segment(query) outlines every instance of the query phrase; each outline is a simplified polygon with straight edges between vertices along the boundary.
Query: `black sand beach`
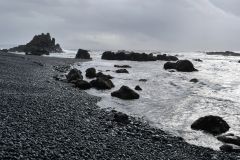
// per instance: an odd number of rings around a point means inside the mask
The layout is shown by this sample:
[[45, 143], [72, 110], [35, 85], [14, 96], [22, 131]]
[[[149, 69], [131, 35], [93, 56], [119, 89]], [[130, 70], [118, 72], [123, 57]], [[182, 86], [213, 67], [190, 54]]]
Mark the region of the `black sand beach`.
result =
[[164, 131], [150, 127], [147, 123], [130, 116], [131, 123], [126, 125], [119, 124], [113, 121], [113, 112], [100, 109], [96, 104], [100, 98], [94, 97], [73, 87], [69, 84], [54, 80], [53, 76], [58, 73], [53, 66], [64, 66], [72, 64], [78, 60], [70, 59], [51, 58], [35, 56], [25, 56], [12, 54], [0, 53], [0, 146], [0, 159], [67, 159], [71, 160], [76, 159], [80, 160], [85, 159], [136, 159], [151, 160], [158, 159], [163, 160], [167, 159], [176, 160], [209, 160], [207, 159], [221, 160], [240, 159], [240, 154], [234, 153], [226, 153], [206, 148], [190, 145], [180, 138], [166, 134]]

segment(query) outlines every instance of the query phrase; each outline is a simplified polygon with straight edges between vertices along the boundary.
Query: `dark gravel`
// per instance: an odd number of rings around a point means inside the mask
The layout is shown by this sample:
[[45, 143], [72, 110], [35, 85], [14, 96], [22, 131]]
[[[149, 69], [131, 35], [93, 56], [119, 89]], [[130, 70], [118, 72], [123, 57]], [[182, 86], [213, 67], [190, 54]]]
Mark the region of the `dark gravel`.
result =
[[115, 113], [114, 111], [107, 111], [99, 108], [96, 103], [99, 99], [88, 94], [73, 87], [69, 84], [57, 81], [52, 78], [58, 71], [62, 71], [68, 69], [67, 65], [77, 61], [73, 59], [63, 59], [17, 55], [0, 53], [0, 147], [0, 160], [9, 159], [47, 159], [51, 160], [60, 159], [66, 160], [83, 159], [124, 159], [148, 160], [159, 159], [163, 160], [167, 159], [178, 160], [204, 160], [213, 159], [217, 160], [240, 159], [240, 155], [233, 153], [229, 154], [201, 147], [190, 145], [185, 142], [180, 138], [169, 135], [159, 129], [151, 128], [147, 123], [142, 120], [130, 117], [130, 123], [126, 124], [121, 124], [113, 120]]

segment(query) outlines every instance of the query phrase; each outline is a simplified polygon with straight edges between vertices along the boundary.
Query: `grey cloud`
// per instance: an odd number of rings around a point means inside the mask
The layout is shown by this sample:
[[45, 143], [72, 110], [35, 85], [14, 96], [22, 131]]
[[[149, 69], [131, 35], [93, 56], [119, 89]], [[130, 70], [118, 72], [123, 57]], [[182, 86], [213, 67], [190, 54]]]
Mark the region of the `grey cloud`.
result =
[[25, 43], [32, 38], [33, 35], [43, 32], [50, 32], [64, 48], [108, 49], [149, 49], [172, 50], [240, 50], [240, 44], [238, 38], [240, 35], [240, 24], [238, 4], [238, 0], [223, 1], [225, 0], [198, 0], [194, 1], [190, 0], [132, 0], [49, 0], [44, 0], [40, 1], [32, 0], [0, 0], [0, 18], [2, 23], [0, 27], [1, 34], [0, 39], [0, 44], [12, 43], [17, 44]]

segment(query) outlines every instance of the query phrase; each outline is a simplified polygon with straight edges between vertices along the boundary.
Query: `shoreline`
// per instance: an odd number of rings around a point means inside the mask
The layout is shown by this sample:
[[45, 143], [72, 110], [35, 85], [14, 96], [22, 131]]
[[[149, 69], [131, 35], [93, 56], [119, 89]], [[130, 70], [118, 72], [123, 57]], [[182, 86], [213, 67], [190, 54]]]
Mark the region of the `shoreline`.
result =
[[69, 59], [48, 57], [30, 56], [12, 54], [0, 53], [0, 87], [2, 90], [0, 97], [2, 100], [0, 103], [1, 108], [0, 111], [1, 122], [0, 127], [2, 131], [0, 142], [0, 159], [8, 158], [23, 159], [27, 158], [33, 159], [101, 159], [193, 159], [238, 159], [238, 153], [227, 153], [218, 151], [189, 144], [180, 138], [171, 135], [159, 129], [151, 127], [148, 123], [145, 123], [139, 119], [129, 116], [131, 123], [126, 125], [121, 125], [113, 121], [114, 112], [109, 111], [102, 109], [96, 104], [101, 98], [90, 95], [71, 86], [71, 84], [55, 81], [52, 77], [58, 73], [53, 66], [64, 66], [73, 64], [80, 61], [75, 59]]

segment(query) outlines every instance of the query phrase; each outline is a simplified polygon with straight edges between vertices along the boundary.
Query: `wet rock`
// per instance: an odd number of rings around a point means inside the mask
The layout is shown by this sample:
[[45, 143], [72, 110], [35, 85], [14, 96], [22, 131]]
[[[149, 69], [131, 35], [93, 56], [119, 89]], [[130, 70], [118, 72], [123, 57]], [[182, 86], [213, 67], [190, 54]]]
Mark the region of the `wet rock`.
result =
[[176, 64], [171, 62], [167, 62], [164, 64], [164, 68], [165, 70], [170, 69], [176, 69]]
[[111, 80], [103, 77], [100, 77], [95, 80], [92, 80], [90, 83], [92, 86], [93, 87], [99, 90], [101, 90], [110, 89], [114, 87], [114, 85]]
[[103, 53], [101, 58], [107, 60], [114, 60], [115, 53], [110, 51], [107, 51]]
[[129, 121], [129, 116], [126, 114], [119, 112], [115, 112], [117, 111], [113, 112], [114, 116], [113, 117], [113, 121], [117, 122], [118, 123], [125, 124], [129, 124], [130, 120]]
[[94, 68], [88, 68], [86, 71], [86, 77], [89, 78], [95, 78], [96, 76], [96, 69]]
[[59, 44], [55, 44], [55, 39], [50, 37], [52, 36], [48, 33], [46, 34], [42, 33], [41, 35], [35, 35], [31, 41], [25, 45], [20, 45], [16, 47], [10, 48], [9, 51], [12, 52], [24, 52], [28, 55], [47, 55], [50, 53], [62, 53], [63, 51], [60, 46]]
[[116, 73], [129, 73], [128, 70], [124, 69], [120, 69], [116, 70]]
[[168, 61], [176, 61], [179, 59], [175, 56], [168, 56], [165, 54], [161, 55], [157, 55], [156, 59], [157, 57], [157, 60]]
[[219, 148], [221, 151], [228, 152], [233, 152], [233, 150], [234, 150], [232, 145], [229, 145], [225, 144], [223, 145]]
[[200, 62], [204, 62], [200, 59], [192, 59], [195, 61]]
[[75, 82], [75, 86], [80, 89], [82, 90], [86, 90], [91, 88], [92, 87], [90, 83], [86, 81], [82, 80], [78, 80]]
[[112, 79], [114, 78], [110, 75], [106, 75], [101, 72], [98, 72], [96, 75], [96, 77], [101, 78], [108, 79]]
[[226, 51], [224, 52], [208, 52], [205, 54], [210, 55], [216, 55], [229, 56], [240, 56], [240, 54], [238, 53], [237, 53], [230, 51]]
[[176, 65], [176, 69], [177, 71], [186, 72], [190, 72], [197, 71], [194, 67], [194, 65], [188, 60], [180, 60], [178, 61], [177, 61]]
[[217, 137], [218, 140], [225, 143], [233, 144], [239, 146], [240, 146], [240, 137], [238, 136], [231, 135], [227, 134], [228, 135], [222, 135]]
[[84, 77], [80, 74], [83, 73], [79, 70], [75, 68], [73, 69], [69, 70], [71, 71], [66, 75], [66, 77], [69, 83], [70, 82], [78, 80], [82, 80], [83, 78]]
[[202, 117], [195, 121], [191, 126], [192, 129], [197, 130], [202, 130], [206, 132], [214, 135], [218, 135], [224, 133], [228, 131], [230, 127], [229, 126], [225, 120], [218, 116], [214, 116], [210, 115], [208, 116]]
[[8, 53], [8, 49], [1, 49], [0, 52]]
[[189, 81], [195, 83], [199, 82], [198, 79], [194, 78]]
[[118, 90], [116, 91], [111, 93], [111, 96], [126, 100], [139, 99], [140, 96], [138, 96], [140, 95], [128, 87], [127, 86], [123, 86]]
[[147, 79], [139, 79], [140, 82], [147, 82]]
[[142, 89], [138, 84], [135, 88], [135, 90], [142, 91]]
[[78, 59], [91, 59], [89, 52], [87, 50], [79, 49], [77, 53], [75, 58]]
[[114, 67], [119, 68], [133, 68], [131, 66], [127, 65], [114, 65]]
[[168, 62], [164, 64], [164, 69], [174, 69], [181, 72], [190, 72], [197, 71], [197, 69], [195, 69], [193, 63], [188, 60], [180, 60], [175, 63], [169, 62]]
[[153, 56], [153, 54], [139, 53], [133, 52], [119, 51], [115, 53], [110, 51], [107, 51], [102, 54], [102, 59], [109, 60], [121, 60], [138, 61], [155, 61], [157, 60], [156, 57]]

